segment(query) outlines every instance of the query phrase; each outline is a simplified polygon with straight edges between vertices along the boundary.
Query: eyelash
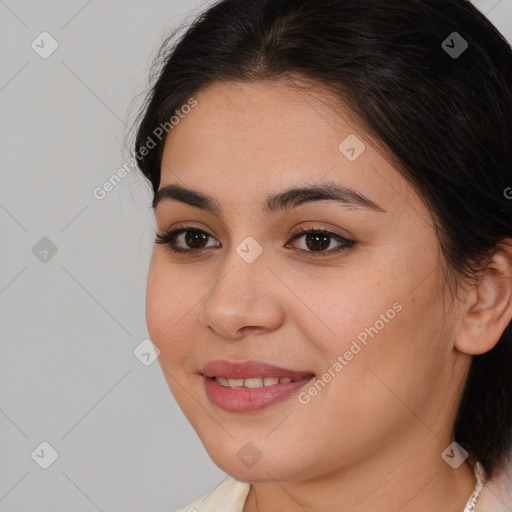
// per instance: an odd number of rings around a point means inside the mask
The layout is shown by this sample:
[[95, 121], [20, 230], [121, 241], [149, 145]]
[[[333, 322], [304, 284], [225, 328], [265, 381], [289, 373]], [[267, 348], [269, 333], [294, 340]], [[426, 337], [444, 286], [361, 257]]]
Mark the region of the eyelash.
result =
[[[334, 249], [327, 251], [308, 251], [291, 247], [294, 250], [303, 253], [307, 253], [306, 257], [315, 258], [319, 258], [329, 256], [335, 253], [339, 253], [348, 250], [355, 246], [358, 242], [341, 236], [326, 230], [311, 228], [307, 229], [300, 225], [294, 232], [290, 242], [304, 235], [311, 234], [316, 234], [325, 235], [342, 244]], [[192, 256], [200, 256], [203, 252], [208, 250], [208, 248], [196, 249], [182, 249], [176, 247], [176, 238], [181, 234], [189, 231], [193, 231], [206, 234], [210, 238], [214, 238], [206, 232], [193, 226], [186, 226], [173, 230], [167, 230], [162, 233], [156, 233], [155, 243], [166, 245], [166, 248], [173, 253], [188, 253]]]

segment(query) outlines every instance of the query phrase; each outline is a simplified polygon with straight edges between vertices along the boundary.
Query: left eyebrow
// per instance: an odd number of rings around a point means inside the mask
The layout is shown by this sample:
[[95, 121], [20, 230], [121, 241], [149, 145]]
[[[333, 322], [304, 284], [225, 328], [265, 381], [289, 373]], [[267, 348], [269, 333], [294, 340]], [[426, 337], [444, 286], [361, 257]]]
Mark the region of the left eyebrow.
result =
[[[268, 196], [263, 208], [263, 213], [268, 215], [280, 211], [289, 210], [309, 202], [322, 201], [334, 201], [345, 206], [382, 212], [386, 211], [372, 200], [350, 187], [331, 182], [320, 184], [315, 184], [292, 188]], [[156, 209], [157, 205], [164, 201], [178, 201], [212, 213], [218, 217], [223, 219], [223, 213], [219, 203], [216, 199], [208, 195], [182, 186], [172, 184], [161, 187], [156, 193], [151, 206]]]

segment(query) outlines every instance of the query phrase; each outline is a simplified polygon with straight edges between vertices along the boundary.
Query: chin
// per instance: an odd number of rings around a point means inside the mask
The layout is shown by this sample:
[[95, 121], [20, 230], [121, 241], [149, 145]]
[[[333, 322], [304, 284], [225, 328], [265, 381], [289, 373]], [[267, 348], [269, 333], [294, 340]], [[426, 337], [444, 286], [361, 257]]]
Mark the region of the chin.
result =
[[264, 449], [260, 451], [250, 443], [244, 444], [241, 449], [236, 449], [233, 442], [227, 447], [217, 444], [213, 448], [205, 444], [208, 453], [213, 462], [223, 471], [239, 481], [246, 482], [271, 482], [277, 480], [287, 480], [293, 477], [297, 472], [297, 466], [293, 467], [289, 465], [293, 462], [285, 455], [282, 456], [281, 461], [286, 461], [285, 465], [281, 464], [279, 459], [277, 459], [275, 450], [272, 450], [272, 459], [265, 458], [263, 453]]

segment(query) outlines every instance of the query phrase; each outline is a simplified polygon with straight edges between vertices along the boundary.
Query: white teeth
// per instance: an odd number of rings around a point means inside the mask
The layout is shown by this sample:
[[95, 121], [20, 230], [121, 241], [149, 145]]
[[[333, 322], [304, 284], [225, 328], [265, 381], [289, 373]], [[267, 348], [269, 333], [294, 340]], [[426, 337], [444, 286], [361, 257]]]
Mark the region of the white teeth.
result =
[[251, 388], [255, 388], [262, 387], [263, 385], [263, 379], [261, 378], [247, 378], [249, 379], [244, 379], [243, 382], [244, 387]]
[[289, 377], [266, 377], [262, 378], [254, 377], [256, 378], [238, 379], [229, 379], [221, 377], [215, 377], [216, 381], [222, 385], [233, 388], [239, 388], [243, 387], [250, 388], [259, 388], [264, 386], [267, 387], [276, 385], [279, 383], [288, 383], [293, 381], [302, 380], [298, 378], [293, 379]]

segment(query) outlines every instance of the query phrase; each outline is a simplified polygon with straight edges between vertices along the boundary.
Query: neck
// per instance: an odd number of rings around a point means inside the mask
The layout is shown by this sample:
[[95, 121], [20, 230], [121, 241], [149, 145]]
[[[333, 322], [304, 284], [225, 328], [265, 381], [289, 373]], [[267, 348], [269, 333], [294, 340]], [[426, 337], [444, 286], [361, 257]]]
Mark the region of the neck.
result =
[[456, 469], [452, 469], [439, 455], [451, 443], [436, 439], [426, 448], [425, 442], [416, 449], [412, 449], [401, 459], [396, 457], [396, 451], [389, 457], [375, 458], [315, 479], [259, 482], [252, 485], [242, 512], [323, 512], [327, 510], [341, 510], [345, 512], [367, 512], [372, 509], [382, 512], [463, 512], [464, 507], [476, 484], [472, 467], [466, 461]]

